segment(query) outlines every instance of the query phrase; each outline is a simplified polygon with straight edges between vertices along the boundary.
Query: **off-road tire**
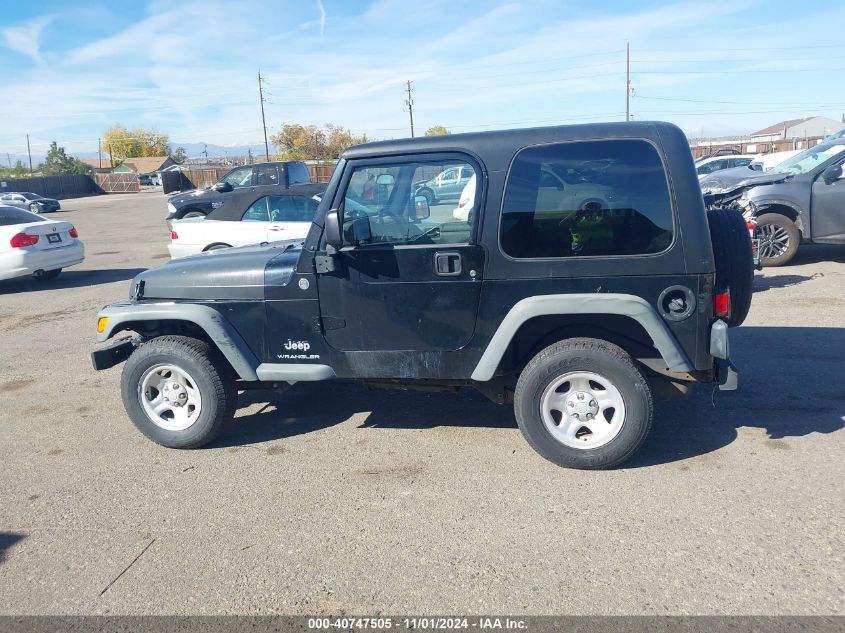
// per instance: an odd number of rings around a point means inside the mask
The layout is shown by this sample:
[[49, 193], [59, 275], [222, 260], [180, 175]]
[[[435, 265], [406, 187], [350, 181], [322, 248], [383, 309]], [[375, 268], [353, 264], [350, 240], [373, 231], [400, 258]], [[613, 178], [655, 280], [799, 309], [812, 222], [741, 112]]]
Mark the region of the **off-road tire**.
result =
[[781, 255], [774, 257], [761, 257], [760, 263], [764, 267], [777, 267], [782, 266], [788, 263], [793, 259], [797, 252], [801, 241], [801, 235], [799, 230], [795, 223], [788, 217], [778, 213], [768, 213], [757, 216], [758, 234], [762, 225], [774, 225], [783, 228], [787, 233], [788, 237], [787, 248]]
[[[127, 412], [134, 425], [149, 439], [165, 447], [186, 449], [202, 447], [212, 441], [233, 416], [237, 405], [237, 392], [233, 373], [227, 362], [214, 347], [203, 341], [185, 336], [166, 335], [152, 339], [140, 345], [127, 360], [123, 369], [121, 384], [122, 399]], [[166, 430], [155, 424], [146, 414], [140, 400], [141, 379], [145, 371], [159, 364], [168, 364], [183, 368], [192, 376], [202, 398], [200, 413], [196, 421], [186, 429], [178, 431]]]
[[752, 302], [754, 268], [752, 246], [747, 225], [740, 211], [730, 208], [711, 209], [707, 213], [715, 262], [716, 274], [716, 290], [729, 290], [731, 299], [731, 315], [725, 320], [730, 328], [741, 325], [747, 316]]
[[[554, 343], [540, 352], [528, 363], [519, 376], [514, 397], [514, 411], [519, 428], [527, 441], [541, 456], [560, 466], [581, 469], [608, 469], [619, 465], [632, 456], [643, 443], [651, 428], [653, 416], [653, 401], [648, 383], [629, 355], [621, 348], [603, 340], [588, 338], [573, 338]], [[621, 394], [625, 405], [625, 416], [618, 434], [606, 444], [592, 449], [581, 449], [568, 446], [554, 438], [542, 421], [541, 406], [542, 396], [548, 386], [565, 374], [572, 372], [593, 372], [607, 378]]]

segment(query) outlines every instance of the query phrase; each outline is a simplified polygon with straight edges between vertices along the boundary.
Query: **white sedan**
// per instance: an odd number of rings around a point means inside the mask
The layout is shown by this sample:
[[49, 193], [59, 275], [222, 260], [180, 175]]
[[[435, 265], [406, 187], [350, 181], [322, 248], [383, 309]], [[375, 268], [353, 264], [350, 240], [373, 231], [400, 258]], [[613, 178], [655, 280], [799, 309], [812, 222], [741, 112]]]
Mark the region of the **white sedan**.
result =
[[84, 246], [71, 222], [50, 220], [22, 209], [8, 206], [0, 206], [0, 280], [32, 275], [37, 279], [44, 280], [57, 277], [62, 269], [80, 263], [84, 260]]
[[171, 258], [175, 259], [225, 248], [258, 244], [266, 242], [305, 238], [319, 202], [317, 191], [322, 191], [326, 186], [310, 186], [285, 190], [264, 188], [256, 188], [239, 194], [205, 217], [195, 217], [171, 221], [171, 241], [168, 247]]

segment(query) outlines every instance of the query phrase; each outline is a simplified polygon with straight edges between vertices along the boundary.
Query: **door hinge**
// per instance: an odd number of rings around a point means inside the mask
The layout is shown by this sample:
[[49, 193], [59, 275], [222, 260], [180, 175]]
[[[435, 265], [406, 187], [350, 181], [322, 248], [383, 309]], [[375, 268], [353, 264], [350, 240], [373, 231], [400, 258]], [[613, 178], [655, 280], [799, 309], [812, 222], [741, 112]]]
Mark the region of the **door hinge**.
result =
[[313, 317], [312, 324], [313, 329], [317, 332], [324, 332], [324, 331], [341, 329], [347, 326], [345, 319], [335, 317], [325, 316], [323, 317]]
[[337, 261], [335, 255], [321, 254], [316, 254], [314, 260], [315, 270], [317, 274], [324, 274], [334, 272], [338, 269]]

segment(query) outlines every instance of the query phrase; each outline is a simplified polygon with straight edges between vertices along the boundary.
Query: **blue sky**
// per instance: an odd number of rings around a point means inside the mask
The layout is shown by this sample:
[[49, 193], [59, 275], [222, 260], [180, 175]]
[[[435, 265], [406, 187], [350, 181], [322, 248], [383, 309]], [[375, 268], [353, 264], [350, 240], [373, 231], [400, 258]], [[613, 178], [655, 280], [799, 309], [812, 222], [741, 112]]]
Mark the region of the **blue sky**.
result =
[[34, 154], [42, 154], [52, 139], [74, 152], [96, 152], [98, 135], [111, 124], [152, 127], [169, 133], [173, 141], [231, 145], [262, 142], [256, 75], [260, 68], [268, 87], [267, 121], [271, 132], [285, 122], [343, 125], [376, 139], [408, 136], [408, 116], [403, 107], [405, 80], [413, 80], [416, 130], [441, 123], [454, 132], [623, 119], [625, 110], [625, 43], [631, 41], [633, 118], [670, 120], [695, 137], [749, 132], [784, 119], [820, 114], [839, 120], [845, 110], [845, 2], [800, 3], [776, 0], [731, 0], [659, 2], [614, 0], [593, 3], [541, 0], [475, 2], [386, 0], [301, 0], [81, 2], [6, 2], [0, 20], [0, 75], [3, 79], [0, 133], [0, 153], [25, 154], [27, 132], [31, 135]]

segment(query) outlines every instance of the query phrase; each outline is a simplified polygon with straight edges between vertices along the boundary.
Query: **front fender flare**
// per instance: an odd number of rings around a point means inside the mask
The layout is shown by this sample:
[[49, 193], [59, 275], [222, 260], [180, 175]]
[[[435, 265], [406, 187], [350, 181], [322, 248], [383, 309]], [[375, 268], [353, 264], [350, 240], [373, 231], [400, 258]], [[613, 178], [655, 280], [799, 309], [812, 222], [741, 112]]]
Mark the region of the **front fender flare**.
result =
[[121, 325], [132, 322], [145, 321], [179, 321], [190, 322], [201, 328], [216, 345], [242, 380], [257, 381], [258, 377], [256, 372], [259, 362], [255, 355], [235, 328], [214, 308], [206, 305], [195, 304], [165, 303], [135, 304], [127, 302], [120, 302], [105, 307], [98, 313], [98, 319], [107, 317], [108, 321], [103, 331], [97, 334], [97, 341], [106, 341], [117, 332], [122, 330]]
[[566, 294], [545, 295], [525, 298], [514, 305], [507, 314], [494, 334], [471, 376], [473, 380], [481, 382], [489, 380], [493, 377], [510, 342], [523, 323], [534, 317], [549, 315], [580, 314], [611, 314], [631, 317], [645, 329], [669, 369], [678, 372], [689, 372], [695, 370], [691, 362], [664, 321], [647, 301], [635, 295], [604, 293]]

